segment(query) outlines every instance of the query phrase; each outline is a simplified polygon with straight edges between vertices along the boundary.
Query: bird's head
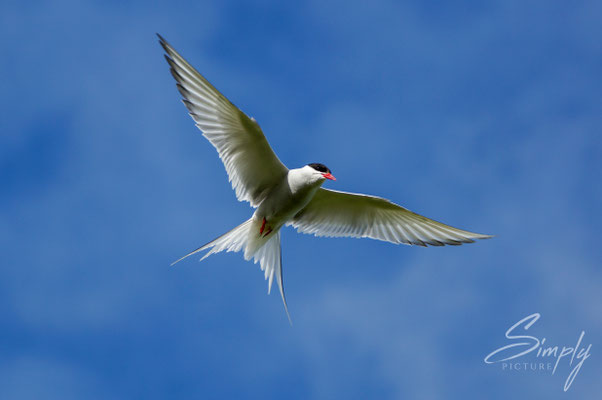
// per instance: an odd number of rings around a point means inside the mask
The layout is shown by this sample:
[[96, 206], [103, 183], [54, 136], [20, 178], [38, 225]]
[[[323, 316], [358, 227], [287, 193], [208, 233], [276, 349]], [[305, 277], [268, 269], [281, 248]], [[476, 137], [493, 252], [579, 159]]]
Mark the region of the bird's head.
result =
[[327, 179], [331, 180], [336, 181], [336, 179], [331, 173], [330, 169], [324, 165], [319, 163], [310, 163], [305, 167], [309, 167], [311, 171], [310, 172], [317, 178], [323, 181], [323, 180]]

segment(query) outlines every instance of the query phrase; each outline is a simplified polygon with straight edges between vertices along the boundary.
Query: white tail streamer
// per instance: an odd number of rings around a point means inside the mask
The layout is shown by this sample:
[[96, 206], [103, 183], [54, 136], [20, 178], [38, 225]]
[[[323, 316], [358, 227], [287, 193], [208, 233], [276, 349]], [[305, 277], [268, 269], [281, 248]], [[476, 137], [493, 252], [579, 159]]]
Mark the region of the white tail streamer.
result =
[[251, 218], [235, 228], [210, 242], [198, 248], [171, 264], [171, 266], [190, 256], [205, 250], [210, 250], [199, 260], [201, 261], [213, 254], [223, 251], [232, 252], [238, 252], [244, 249], [244, 258], [248, 260], [253, 257], [255, 263], [259, 262], [262, 271], [264, 271], [265, 279], [268, 280], [268, 294], [270, 293], [272, 284], [275, 277], [278, 284], [286, 313], [290, 323], [292, 323], [288, 309], [284, 291], [282, 269], [281, 247], [280, 240], [280, 231], [273, 232], [267, 240], [263, 243], [257, 244], [257, 240], [251, 240], [252, 234], [253, 219]]

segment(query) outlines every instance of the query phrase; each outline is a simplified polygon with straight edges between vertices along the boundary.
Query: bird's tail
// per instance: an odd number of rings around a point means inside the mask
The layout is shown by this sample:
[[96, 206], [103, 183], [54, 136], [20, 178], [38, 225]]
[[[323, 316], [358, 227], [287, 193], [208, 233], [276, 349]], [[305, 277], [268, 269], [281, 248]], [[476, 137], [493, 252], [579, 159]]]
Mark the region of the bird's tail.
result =
[[246, 247], [248, 240], [251, 226], [253, 221], [252, 218], [210, 242], [194, 250], [171, 264], [172, 266], [186, 258], [202, 251], [210, 249], [200, 260], [202, 260], [208, 257], [212, 254], [220, 252], [225, 250], [229, 252], [232, 251], [237, 252]]
[[201, 261], [213, 254], [226, 250], [228, 252], [236, 252], [244, 250], [244, 258], [247, 260], [253, 258], [255, 263], [259, 262], [262, 270], [268, 283], [268, 295], [270, 292], [272, 284], [275, 277], [279, 287], [287, 316], [290, 322], [291, 320], [286, 301], [283, 283], [281, 255], [280, 235], [280, 231], [274, 232], [266, 239], [253, 232], [259, 233], [259, 228], [251, 229], [258, 223], [252, 217], [250, 219], [226, 233], [193, 251], [171, 264], [172, 266], [182, 260], [190, 256], [205, 250], [210, 250], [199, 260]]

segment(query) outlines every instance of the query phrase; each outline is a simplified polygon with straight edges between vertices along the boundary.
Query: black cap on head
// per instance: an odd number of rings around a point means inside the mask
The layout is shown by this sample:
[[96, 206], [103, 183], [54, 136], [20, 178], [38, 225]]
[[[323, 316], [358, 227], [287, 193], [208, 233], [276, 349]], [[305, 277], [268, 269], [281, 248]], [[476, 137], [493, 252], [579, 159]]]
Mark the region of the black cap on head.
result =
[[331, 173], [330, 169], [324, 165], [320, 163], [311, 163], [307, 165], [318, 171], [322, 173]]

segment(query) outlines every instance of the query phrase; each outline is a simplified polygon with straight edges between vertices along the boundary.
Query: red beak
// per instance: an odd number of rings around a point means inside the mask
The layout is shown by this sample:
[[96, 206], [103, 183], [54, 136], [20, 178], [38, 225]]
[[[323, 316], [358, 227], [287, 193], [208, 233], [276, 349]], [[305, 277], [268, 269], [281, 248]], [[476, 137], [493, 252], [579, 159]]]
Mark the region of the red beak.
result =
[[330, 180], [336, 181], [336, 178], [330, 173], [325, 173], [327, 174], [323, 174], [323, 177]]

